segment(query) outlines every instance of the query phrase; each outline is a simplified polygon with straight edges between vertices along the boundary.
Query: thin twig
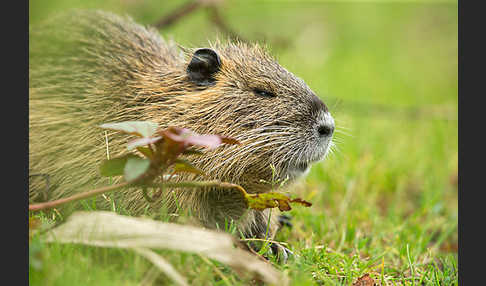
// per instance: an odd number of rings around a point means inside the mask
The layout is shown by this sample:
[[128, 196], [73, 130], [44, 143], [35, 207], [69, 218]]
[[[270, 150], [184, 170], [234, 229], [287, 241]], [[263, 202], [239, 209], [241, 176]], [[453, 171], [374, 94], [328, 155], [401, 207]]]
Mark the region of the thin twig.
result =
[[124, 182], [119, 184], [118, 184], [100, 188], [85, 192], [74, 195], [70, 197], [60, 199], [48, 202], [41, 203], [35, 204], [29, 204], [29, 211], [34, 211], [52, 208], [66, 203], [75, 201], [92, 197], [101, 194], [115, 190], [127, 186], [133, 182]]
[[208, 7], [209, 15], [211, 22], [217, 26], [222, 32], [226, 34], [233, 40], [237, 40], [241, 42], [249, 42], [246, 40], [228, 26], [221, 15], [217, 7], [213, 6], [210, 7]]
[[[34, 211], [52, 208], [63, 204], [88, 198], [108, 192], [113, 191], [118, 189], [129, 185], [135, 183], [135, 181], [131, 181], [105, 187], [77, 194], [70, 197], [60, 199], [53, 201], [36, 204], [29, 204], [29, 211]], [[230, 183], [222, 182], [215, 180], [213, 181], [207, 181], [193, 182], [189, 181], [177, 182], [167, 182], [155, 184], [148, 184], [143, 187], [160, 187], [162, 186], [170, 188], [197, 188], [214, 187], [230, 189], [238, 189], [244, 197], [248, 194], [240, 185]]]
[[179, 20], [183, 17], [189, 14], [199, 8], [201, 5], [200, 1], [191, 1], [179, 7], [174, 11], [165, 17], [156, 22], [153, 26], [159, 29], [166, 28], [171, 25], [175, 22]]
[[224, 33], [228, 35], [231, 39], [240, 41], [244, 42], [248, 42], [242, 37], [227, 25], [220, 13], [216, 5], [216, 3], [212, 3], [212, 1], [205, 1], [190, 1], [180, 6], [166, 16], [158, 20], [153, 26], [159, 29], [167, 28], [184, 17], [195, 11], [200, 8], [206, 6], [209, 13], [209, 20], [216, 26]]

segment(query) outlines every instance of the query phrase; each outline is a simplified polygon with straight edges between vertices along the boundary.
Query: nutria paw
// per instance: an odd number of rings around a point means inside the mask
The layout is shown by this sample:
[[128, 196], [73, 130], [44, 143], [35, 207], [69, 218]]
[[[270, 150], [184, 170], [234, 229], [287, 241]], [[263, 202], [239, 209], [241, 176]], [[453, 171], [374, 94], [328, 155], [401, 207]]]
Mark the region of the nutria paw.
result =
[[[271, 242], [268, 245], [268, 250], [261, 256], [267, 260], [271, 260], [271, 257], [275, 257], [277, 262], [284, 264], [287, 262], [290, 257], [294, 256], [294, 253], [286, 247], [279, 243]], [[241, 244], [245, 249], [254, 254], [257, 254], [261, 251], [264, 244], [249, 242], [251, 243], [245, 243]]]
[[271, 254], [276, 256], [278, 262], [283, 264], [287, 263], [288, 259], [294, 255], [294, 253], [286, 247], [280, 244], [275, 243], [271, 243], [270, 246], [270, 251], [269, 251]]
[[278, 221], [281, 227], [287, 227], [292, 228], [293, 226], [291, 222], [292, 218], [292, 216], [288, 215], [281, 214], [278, 218]]

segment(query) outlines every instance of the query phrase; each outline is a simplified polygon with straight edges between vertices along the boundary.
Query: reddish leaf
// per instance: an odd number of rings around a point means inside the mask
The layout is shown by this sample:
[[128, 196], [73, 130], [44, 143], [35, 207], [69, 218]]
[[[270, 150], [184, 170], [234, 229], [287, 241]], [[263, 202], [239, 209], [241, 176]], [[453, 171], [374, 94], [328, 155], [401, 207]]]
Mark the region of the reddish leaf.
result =
[[186, 137], [192, 135], [190, 134], [194, 134], [188, 129], [176, 127], [170, 127], [166, 129], [159, 132], [159, 134], [172, 141], [181, 143], [185, 142]]
[[295, 198], [297, 199], [292, 199], [288, 201], [295, 203], [298, 203], [306, 207], [308, 207], [312, 206], [312, 203], [309, 202], [301, 199], [299, 198]]
[[239, 144], [239, 142], [235, 139], [218, 135], [200, 135], [193, 132], [188, 129], [175, 127], [169, 127], [169, 128], [160, 132], [160, 134], [172, 141], [180, 143], [184, 145], [184, 147], [191, 146], [198, 146], [205, 147], [209, 149], [213, 149], [219, 147], [222, 143], [231, 144]]
[[221, 145], [222, 143], [221, 137], [217, 135], [193, 135], [187, 137], [185, 142], [190, 145], [200, 146], [205, 147], [209, 149], [214, 149]]
[[278, 208], [279, 208], [280, 211], [290, 211], [292, 209], [290, 205], [290, 201], [288, 200], [277, 200], [279, 204]]
[[170, 161], [178, 157], [188, 146], [185, 142], [184, 138], [177, 134], [178, 129], [170, 127], [157, 133], [165, 138], [163, 141], [157, 141], [163, 143], [163, 145], [157, 145], [157, 148], [162, 148], [167, 160]]

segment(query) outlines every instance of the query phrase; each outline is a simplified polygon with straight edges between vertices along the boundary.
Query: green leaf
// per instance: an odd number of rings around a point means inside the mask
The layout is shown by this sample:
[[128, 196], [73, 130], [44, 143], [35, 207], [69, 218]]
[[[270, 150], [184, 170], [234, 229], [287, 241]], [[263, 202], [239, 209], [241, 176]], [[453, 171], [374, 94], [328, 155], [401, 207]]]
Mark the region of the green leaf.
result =
[[174, 168], [174, 173], [187, 172], [196, 174], [205, 175], [204, 171], [201, 170], [195, 167], [189, 162], [185, 160], [181, 159], [177, 159], [174, 165], [173, 170]]
[[141, 137], [149, 137], [153, 135], [158, 128], [158, 124], [153, 122], [147, 121], [124, 121], [126, 122], [114, 123], [107, 123], [100, 125], [101, 128], [119, 131]]
[[128, 159], [129, 158], [133, 157], [138, 158], [138, 156], [132, 154], [128, 154], [123, 156], [122, 156], [103, 161], [100, 166], [100, 173], [102, 176], [109, 177], [123, 175], [125, 165]]
[[269, 208], [273, 208], [278, 206], [278, 204], [275, 200], [267, 198], [266, 194], [250, 194], [246, 196], [249, 208], [257, 210], [263, 210]]
[[151, 158], [151, 157], [153, 154], [152, 150], [150, 148], [146, 147], [137, 147], [136, 149], [141, 153], [145, 155], [146, 157]]
[[248, 203], [249, 208], [257, 210], [265, 210], [263, 209], [278, 207], [280, 211], [287, 211], [291, 210], [290, 203], [298, 203], [309, 208], [312, 204], [311, 203], [301, 199], [300, 198], [292, 199], [283, 194], [274, 192], [270, 192], [268, 193], [256, 194], [252, 194], [246, 195], [246, 199]]
[[126, 181], [132, 181], [138, 178], [144, 174], [149, 168], [150, 164], [150, 160], [138, 157], [132, 157], [127, 159], [127, 161], [125, 165], [124, 172], [124, 177]]

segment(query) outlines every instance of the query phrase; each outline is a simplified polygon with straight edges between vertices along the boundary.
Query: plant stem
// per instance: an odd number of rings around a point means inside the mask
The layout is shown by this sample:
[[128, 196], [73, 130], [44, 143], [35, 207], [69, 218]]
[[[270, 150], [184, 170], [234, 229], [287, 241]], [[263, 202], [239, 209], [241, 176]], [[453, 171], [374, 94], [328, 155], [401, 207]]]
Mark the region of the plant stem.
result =
[[[134, 183], [134, 181], [129, 182], [125, 182], [118, 184], [100, 188], [77, 194], [69, 197], [47, 202], [35, 204], [29, 204], [29, 211], [35, 211], [47, 209], [55, 207], [63, 204], [88, 198], [108, 192], [116, 190]], [[189, 181], [177, 182], [166, 182], [158, 184], [149, 184], [144, 187], [159, 187], [161, 186], [171, 188], [195, 188], [214, 187], [231, 189], [235, 189], [239, 190], [244, 197], [248, 196], [248, 193], [240, 186], [236, 184], [228, 183], [215, 180], [211, 181], [207, 181], [193, 182]]]
[[29, 204], [29, 211], [34, 211], [52, 208], [66, 203], [75, 201], [88, 198], [104, 193], [118, 189], [127, 186], [133, 182], [124, 182], [119, 184], [118, 184], [100, 188], [81, 193], [69, 197], [56, 200], [42, 203], [34, 204]]

